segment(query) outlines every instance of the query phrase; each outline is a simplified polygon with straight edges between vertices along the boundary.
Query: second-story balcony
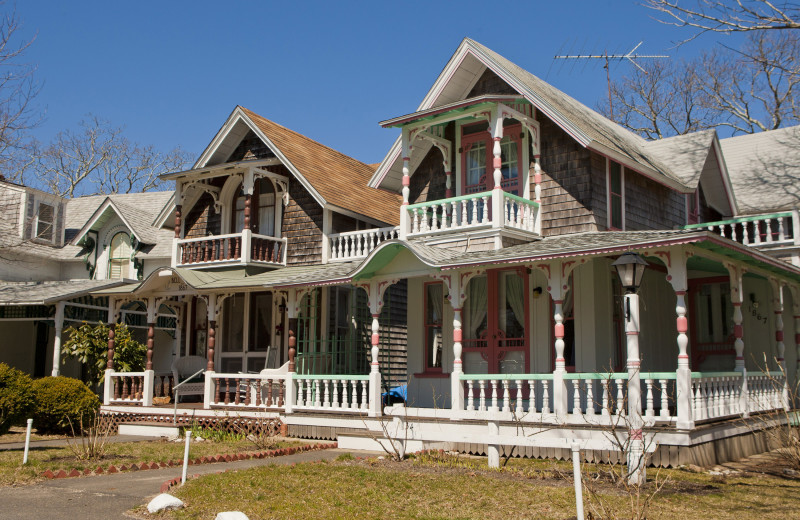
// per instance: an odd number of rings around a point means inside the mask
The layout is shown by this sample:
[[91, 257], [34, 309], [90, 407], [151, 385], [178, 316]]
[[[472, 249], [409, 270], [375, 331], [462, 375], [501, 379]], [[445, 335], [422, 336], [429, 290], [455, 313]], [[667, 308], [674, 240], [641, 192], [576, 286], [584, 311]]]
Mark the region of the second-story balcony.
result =
[[177, 267], [209, 267], [239, 265], [255, 265], [271, 267], [286, 266], [287, 239], [255, 234], [249, 230], [245, 230], [240, 233], [175, 240], [174, 263]]

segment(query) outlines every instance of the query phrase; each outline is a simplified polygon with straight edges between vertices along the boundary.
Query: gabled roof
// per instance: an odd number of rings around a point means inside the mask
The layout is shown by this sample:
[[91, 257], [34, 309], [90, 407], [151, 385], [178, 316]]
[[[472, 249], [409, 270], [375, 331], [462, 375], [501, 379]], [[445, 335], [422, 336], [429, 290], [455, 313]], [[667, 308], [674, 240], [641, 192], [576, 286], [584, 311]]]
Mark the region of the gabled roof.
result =
[[221, 129], [195, 164], [195, 169], [225, 163], [238, 142], [244, 137], [247, 129], [252, 130], [269, 148], [282, 163], [323, 207], [340, 208], [388, 224], [395, 225], [399, 223], [400, 205], [402, 201], [400, 195], [367, 187], [367, 183], [374, 172], [374, 168], [261, 116], [246, 108], [237, 106]]
[[[418, 112], [464, 99], [475, 80], [488, 68], [530, 102], [542, 113], [554, 122], [583, 146], [616, 159], [646, 176], [682, 192], [690, 192], [672, 166], [647, 150], [648, 141], [618, 125], [498, 54], [473, 40], [465, 38], [420, 105]], [[377, 187], [383, 185], [395, 187], [399, 154], [399, 138], [370, 181], [370, 186]], [[383, 183], [390, 176], [394, 182]]]
[[800, 125], [753, 134], [749, 134], [723, 139], [720, 142], [741, 214], [755, 214], [789, 210], [800, 207]]
[[98, 290], [116, 287], [123, 285], [128, 282], [117, 280], [71, 280], [66, 281], [20, 282], [7, 282], [0, 284], [0, 305], [35, 305], [48, 304], [63, 300], [68, 300], [91, 293]]
[[172, 199], [173, 192], [169, 191], [154, 192], [102, 195], [80, 197], [67, 201], [65, 239], [67, 243], [76, 244], [81, 240], [87, 231], [103, 224], [112, 214], [117, 214], [140, 242], [147, 244], [156, 244], [159, 239], [159, 231], [156, 221], [157, 217]]

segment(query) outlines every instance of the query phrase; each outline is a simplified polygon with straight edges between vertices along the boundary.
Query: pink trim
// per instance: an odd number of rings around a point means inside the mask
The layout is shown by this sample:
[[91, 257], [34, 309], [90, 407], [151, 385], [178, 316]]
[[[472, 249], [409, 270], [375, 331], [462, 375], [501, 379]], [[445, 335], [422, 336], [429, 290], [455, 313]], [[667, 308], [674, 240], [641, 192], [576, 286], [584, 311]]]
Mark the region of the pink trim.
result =
[[733, 302], [733, 306], [736, 307], [741, 307], [742, 305], [742, 303], [740, 302]]
[[690, 357], [686, 354], [679, 354], [678, 357], [678, 359], [687, 359]]
[[736, 358], [734, 359], [739, 360], [744, 360], [744, 356], [736, 356]]
[[629, 435], [632, 441], [633, 440], [642, 440], [643, 438], [643, 434], [642, 429], [631, 429]]
[[631, 336], [638, 336], [639, 334], [639, 332], [637, 331], [626, 331], [626, 335]]
[[734, 326], [734, 335], [737, 339], [741, 339], [743, 336], [743, 326], [740, 324]]
[[561, 323], [557, 323], [554, 328], [554, 333], [557, 339], [563, 339], [565, 335], [565, 329], [563, 324]]
[[454, 342], [462, 342], [463, 336], [463, 332], [461, 328], [458, 328], [453, 330], [453, 338]]
[[677, 329], [679, 333], [683, 333], [685, 334], [688, 330], [688, 321], [686, 317], [682, 316], [677, 318], [676, 323], [677, 321]]
[[402, 178], [402, 185], [405, 187], [410, 186], [410, 176], [404, 175]]
[[785, 341], [784, 340], [784, 335], [783, 331], [776, 331], [776, 341], [781, 342]]
[[541, 184], [542, 180], [542, 174], [540, 173], [536, 173], [534, 176], [534, 180], [535, 184]]

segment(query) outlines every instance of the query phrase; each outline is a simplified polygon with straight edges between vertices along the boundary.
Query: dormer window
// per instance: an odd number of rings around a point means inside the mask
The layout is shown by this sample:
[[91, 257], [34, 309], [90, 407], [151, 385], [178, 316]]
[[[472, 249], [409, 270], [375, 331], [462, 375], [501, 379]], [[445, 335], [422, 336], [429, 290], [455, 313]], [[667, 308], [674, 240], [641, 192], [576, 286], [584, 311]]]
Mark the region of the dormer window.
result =
[[55, 207], [51, 205], [40, 202], [38, 206], [36, 229], [36, 237], [45, 240], [53, 243], [55, 218]]
[[608, 198], [607, 202], [608, 212], [608, 230], [625, 230], [624, 218], [625, 214], [624, 207], [624, 174], [623, 167], [617, 162], [607, 159], [607, 188]]

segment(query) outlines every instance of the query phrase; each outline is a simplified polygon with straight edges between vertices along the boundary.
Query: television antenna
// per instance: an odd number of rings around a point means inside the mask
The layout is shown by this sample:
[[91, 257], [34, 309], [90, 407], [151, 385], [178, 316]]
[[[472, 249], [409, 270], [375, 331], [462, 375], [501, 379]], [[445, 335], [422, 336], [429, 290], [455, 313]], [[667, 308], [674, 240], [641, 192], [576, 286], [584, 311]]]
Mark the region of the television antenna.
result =
[[648, 73], [634, 60], [639, 59], [655, 59], [670, 58], [666, 55], [653, 55], [635, 54], [636, 50], [644, 43], [641, 40], [638, 44], [625, 54], [609, 54], [607, 50], [602, 54], [570, 55], [556, 55], [553, 59], [600, 59], [605, 60], [604, 69], [606, 70], [608, 95], [609, 102], [610, 118], [613, 119], [613, 108], [610, 85], [610, 71], [609, 62], [613, 60], [620, 61], [627, 60], [644, 73]]

